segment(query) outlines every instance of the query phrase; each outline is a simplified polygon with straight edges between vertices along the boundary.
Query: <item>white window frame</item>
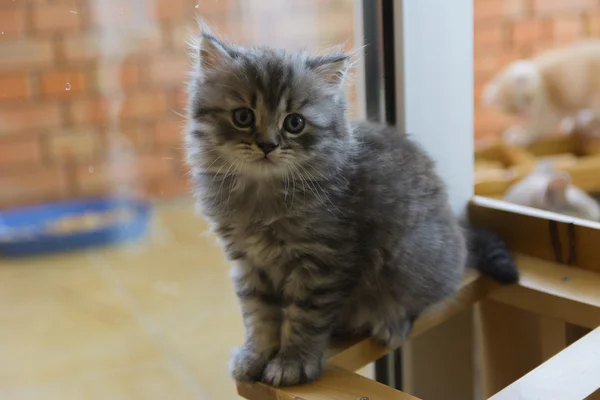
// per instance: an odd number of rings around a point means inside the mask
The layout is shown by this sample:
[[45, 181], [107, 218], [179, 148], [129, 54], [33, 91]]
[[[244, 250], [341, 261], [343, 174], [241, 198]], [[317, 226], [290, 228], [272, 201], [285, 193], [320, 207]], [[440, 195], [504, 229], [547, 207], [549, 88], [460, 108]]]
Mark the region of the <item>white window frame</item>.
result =
[[397, 121], [400, 129], [410, 135], [421, 144], [437, 163], [438, 171], [448, 186], [451, 204], [456, 213], [463, 213], [468, 202], [473, 197], [473, 166], [474, 142], [473, 119], [474, 110], [473, 89], [473, 0], [402, 0], [394, 2], [395, 56]]

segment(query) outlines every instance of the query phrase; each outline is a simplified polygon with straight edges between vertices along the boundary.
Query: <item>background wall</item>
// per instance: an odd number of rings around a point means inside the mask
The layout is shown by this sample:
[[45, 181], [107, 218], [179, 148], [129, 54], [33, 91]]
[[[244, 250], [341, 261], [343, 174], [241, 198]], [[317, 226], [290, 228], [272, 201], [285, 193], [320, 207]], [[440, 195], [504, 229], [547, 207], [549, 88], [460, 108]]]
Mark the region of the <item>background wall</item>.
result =
[[474, 41], [475, 109], [475, 135], [478, 140], [497, 138], [511, 120], [482, 107], [480, 97], [483, 86], [499, 69], [516, 59], [527, 58], [539, 52], [555, 47], [566, 45], [580, 39], [600, 36], [600, 0], [474, 0]]
[[[185, 194], [188, 190], [180, 143], [181, 112], [185, 101], [183, 85], [187, 63], [185, 41], [197, 13], [228, 38], [245, 43], [317, 49], [340, 43], [353, 47], [353, 0], [78, 0], [0, 0], [0, 207], [87, 196], [110, 192], [126, 192], [139, 195], [168, 196]], [[485, 82], [510, 61], [582, 38], [600, 36], [600, 0], [474, 0], [475, 135], [477, 140], [496, 138], [510, 121], [480, 106], [480, 94]]]
[[184, 195], [188, 189], [180, 142], [183, 106], [185, 102], [184, 86], [187, 64], [185, 41], [198, 14], [226, 37], [243, 43], [266, 44], [291, 48], [305, 47], [317, 49], [345, 42], [348, 48], [353, 46], [353, 0], [347, 0], [250, 0], [0, 0], [0, 207], [36, 203], [58, 199], [84, 197], [111, 192], [156, 196]]

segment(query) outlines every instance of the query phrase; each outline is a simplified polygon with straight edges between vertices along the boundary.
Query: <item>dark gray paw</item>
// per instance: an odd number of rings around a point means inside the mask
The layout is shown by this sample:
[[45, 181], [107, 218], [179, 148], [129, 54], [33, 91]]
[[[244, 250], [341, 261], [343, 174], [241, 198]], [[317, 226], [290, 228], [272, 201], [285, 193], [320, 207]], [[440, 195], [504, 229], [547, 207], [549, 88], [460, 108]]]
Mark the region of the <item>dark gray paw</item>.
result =
[[251, 382], [260, 381], [267, 364], [273, 357], [273, 352], [265, 352], [261, 353], [256, 351], [247, 345], [241, 347], [234, 350], [230, 362], [230, 372], [234, 379], [238, 381]]
[[286, 355], [280, 353], [272, 360], [268, 364], [265, 369], [262, 377], [262, 381], [273, 386], [291, 386], [306, 383], [315, 380], [321, 375], [322, 369], [322, 360], [313, 357], [306, 359], [296, 355]]
[[383, 323], [375, 327], [372, 332], [372, 337], [374, 341], [383, 346], [393, 349], [397, 348], [401, 346], [412, 329], [415, 318], [409, 318], [405, 319], [402, 319], [398, 321]]

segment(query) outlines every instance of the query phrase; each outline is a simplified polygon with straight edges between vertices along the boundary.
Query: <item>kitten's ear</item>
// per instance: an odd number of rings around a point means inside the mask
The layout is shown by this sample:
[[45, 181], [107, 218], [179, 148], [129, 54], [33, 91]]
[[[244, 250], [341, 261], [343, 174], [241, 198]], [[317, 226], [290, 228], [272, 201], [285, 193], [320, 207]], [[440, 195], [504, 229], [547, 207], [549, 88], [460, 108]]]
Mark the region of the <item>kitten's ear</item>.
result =
[[235, 51], [211, 35], [207, 34], [201, 34], [199, 41], [198, 52], [200, 66], [202, 70], [215, 70], [223, 67], [235, 57]]
[[350, 66], [350, 56], [343, 54], [338, 55], [313, 57], [307, 60], [307, 66], [321, 76], [326, 83], [336, 85], [340, 85], [344, 83], [347, 74]]
[[545, 199], [549, 205], [556, 207], [566, 203], [567, 201], [567, 190], [571, 182], [571, 178], [569, 174], [565, 172], [561, 172], [556, 175], [548, 182], [545, 193]]

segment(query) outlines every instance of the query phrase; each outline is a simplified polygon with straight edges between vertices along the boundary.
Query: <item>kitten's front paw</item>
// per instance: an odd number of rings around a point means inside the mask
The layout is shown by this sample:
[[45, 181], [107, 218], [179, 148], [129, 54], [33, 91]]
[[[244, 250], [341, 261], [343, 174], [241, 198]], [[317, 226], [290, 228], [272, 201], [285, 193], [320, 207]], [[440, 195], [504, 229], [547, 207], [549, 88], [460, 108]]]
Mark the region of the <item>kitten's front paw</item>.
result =
[[241, 347], [234, 350], [230, 362], [230, 372], [234, 379], [238, 381], [251, 382], [255, 382], [260, 380], [267, 364], [273, 357], [273, 353], [261, 353], [256, 351], [247, 345]]
[[269, 362], [264, 371], [262, 379], [263, 382], [277, 387], [282, 386], [291, 386], [310, 382], [317, 379], [321, 375], [322, 369], [322, 361], [314, 357], [306, 359], [296, 355], [286, 355], [281, 353]]

